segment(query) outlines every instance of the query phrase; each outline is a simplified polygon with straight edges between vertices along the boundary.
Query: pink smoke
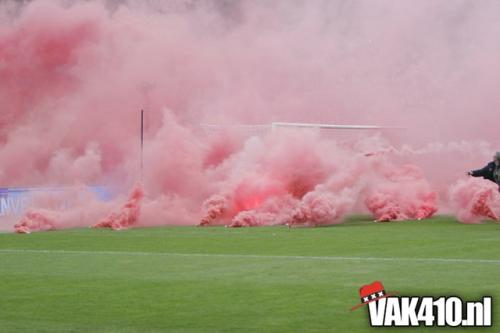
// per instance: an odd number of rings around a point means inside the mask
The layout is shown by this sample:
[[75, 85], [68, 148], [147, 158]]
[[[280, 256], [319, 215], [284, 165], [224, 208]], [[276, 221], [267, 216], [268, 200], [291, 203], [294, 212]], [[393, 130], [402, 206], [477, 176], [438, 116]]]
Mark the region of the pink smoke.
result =
[[141, 184], [137, 184], [132, 191], [127, 201], [118, 213], [113, 212], [109, 215], [98, 222], [97, 224], [93, 225], [93, 228], [109, 228], [115, 230], [120, 230], [129, 228], [134, 227], [137, 223], [139, 219], [141, 210], [141, 204], [144, 197], [143, 189]]
[[488, 219], [497, 220], [500, 212], [500, 194], [497, 185], [489, 181], [476, 178], [470, 177], [466, 179], [461, 179], [454, 184], [450, 189], [450, 201], [452, 206], [453, 212], [460, 222], [465, 223], [478, 223], [484, 219]]
[[311, 225], [315, 226], [319, 225], [334, 224], [341, 223], [343, 219], [352, 208], [354, 204], [355, 200], [351, 193], [345, 193], [345, 191], [341, 191], [338, 195], [328, 191], [316, 190], [316, 191], [308, 193], [301, 202], [299, 207], [294, 212], [290, 224], [291, 226], [302, 225]]
[[77, 186], [70, 188], [35, 192], [31, 199], [31, 205], [29, 209], [19, 220], [11, 224], [15, 232], [22, 233], [29, 233], [37, 231], [41, 231], [62, 229], [84, 227], [90, 226], [105, 215], [111, 210], [115, 209], [121, 198], [117, 198], [114, 202], [104, 202], [98, 199], [84, 186]]
[[375, 217], [377, 221], [384, 222], [395, 220], [400, 220], [415, 219], [419, 220], [431, 217], [438, 210], [437, 203], [437, 193], [433, 191], [421, 172], [417, 167], [410, 165], [405, 165], [401, 167], [393, 168], [387, 167], [382, 180], [378, 182], [369, 189], [365, 201], [366, 206]]
[[55, 220], [56, 218], [49, 213], [37, 212], [33, 211], [29, 211], [14, 227], [15, 232], [20, 233], [30, 233], [33, 231], [43, 231], [52, 230], [56, 228], [56, 224]]
[[[71, 2], [54, 0], [37, 0], [26, 3], [3, 2], [0, 7], [0, 187], [105, 185], [119, 188], [119, 196], [111, 202], [79, 201], [70, 212], [39, 203], [18, 224], [27, 230], [91, 226], [104, 217], [103, 225], [125, 227], [173, 224], [250, 226], [282, 224], [297, 225], [339, 224], [347, 214], [369, 212], [379, 221], [426, 218], [451, 209], [464, 220], [462, 209], [473, 215], [489, 215], [485, 207], [497, 206], [497, 194], [464, 194], [448, 196], [449, 188], [464, 172], [487, 163], [500, 140], [498, 102], [500, 44], [494, 42], [500, 32], [498, 22], [499, 2], [373, 1], [252, 1], [179, 0], [162, 2], [118, 1]], [[353, 131], [274, 129], [264, 126], [276, 121], [399, 126], [404, 130]], [[147, 110], [142, 175], [140, 171], [139, 119], [138, 110]], [[145, 197], [134, 196], [123, 206], [125, 191], [142, 178]], [[204, 124], [219, 125], [208, 130]], [[258, 125], [250, 129], [239, 124]], [[463, 192], [453, 186], [452, 193]]]
[[[325, 147], [314, 133], [302, 133], [301, 142], [291, 147], [285, 143], [292, 138], [287, 135], [280, 135], [276, 138], [267, 138], [274, 143], [269, 146], [259, 141], [252, 142], [243, 150], [235, 161], [239, 163], [247, 158], [246, 164], [255, 167], [245, 170], [234, 167], [229, 170], [238, 170], [234, 177], [228, 175], [227, 179], [234, 179], [234, 185], [227, 184], [223, 187], [224, 193], [213, 195], [203, 205], [201, 225], [226, 224], [230, 226], [254, 226], [278, 224], [299, 225], [321, 225], [341, 223], [346, 215], [355, 211], [355, 207], [363, 202], [377, 220], [383, 221], [430, 218], [437, 210], [437, 194], [431, 187], [418, 167], [410, 165], [397, 166], [387, 160], [384, 155], [372, 156], [359, 155], [350, 148], [345, 148], [331, 140]], [[262, 171], [255, 175], [255, 169]]]
[[202, 208], [204, 212], [204, 214], [199, 225], [203, 226], [210, 225], [214, 222], [221, 218], [226, 214], [227, 210], [227, 199], [222, 196], [218, 195], [214, 195], [205, 201]]

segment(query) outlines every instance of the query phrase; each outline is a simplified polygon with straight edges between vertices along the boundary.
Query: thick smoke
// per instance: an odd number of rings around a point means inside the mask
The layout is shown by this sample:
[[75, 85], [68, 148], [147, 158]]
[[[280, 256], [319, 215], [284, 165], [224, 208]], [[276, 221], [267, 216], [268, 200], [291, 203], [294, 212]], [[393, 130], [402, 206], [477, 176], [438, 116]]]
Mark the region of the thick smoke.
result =
[[500, 212], [500, 194], [496, 185], [486, 180], [480, 179], [472, 179], [460, 180], [450, 188], [450, 199], [457, 217], [462, 223], [477, 223], [481, 221], [481, 219], [488, 218], [494, 220], [499, 220]]
[[[475, 210], [474, 217], [463, 217], [462, 209], [480, 196], [459, 189], [466, 181], [465, 171], [486, 163], [498, 146], [499, 99], [496, 87], [500, 85], [499, 1], [490, 0], [413, 1], [381, 0], [350, 1], [336, 0], [219, 1], [199, 0], [92, 2], [42, 0], [29, 2], [8, 1], [0, 3], [0, 187], [108, 185], [122, 194], [107, 204], [79, 196], [70, 211], [46, 206], [42, 197], [17, 225], [17, 231], [98, 225], [116, 228], [168, 224], [188, 224], [245, 226], [283, 224], [292, 226], [341, 223], [346, 214], [369, 211], [379, 221], [427, 218], [437, 211], [457, 214], [464, 222], [491, 215]], [[268, 124], [274, 121], [379, 125], [405, 128], [378, 132], [277, 129], [237, 125]], [[143, 108], [146, 112], [142, 177], [140, 168], [139, 112]], [[128, 192], [142, 178], [142, 185], [127, 199]], [[483, 196], [493, 206], [496, 194]], [[201, 124], [218, 124], [211, 128]]]

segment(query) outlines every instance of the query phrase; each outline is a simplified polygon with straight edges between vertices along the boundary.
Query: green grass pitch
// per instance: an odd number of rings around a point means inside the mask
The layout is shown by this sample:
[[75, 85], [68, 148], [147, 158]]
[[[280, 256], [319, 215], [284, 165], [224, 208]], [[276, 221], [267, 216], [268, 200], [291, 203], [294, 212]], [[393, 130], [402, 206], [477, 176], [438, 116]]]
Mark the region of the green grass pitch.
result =
[[493, 296], [493, 327], [484, 329], [462, 329], [468, 332], [500, 331], [500, 233], [500, 225], [491, 223], [476, 225], [463, 225], [448, 217], [437, 217], [431, 220], [376, 224], [363, 217], [355, 217], [341, 225], [321, 228], [303, 228], [269, 227], [240, 229], [183, 227], [138, 229], [118, 232], [86, 229], [46, 232], [27, 235], [0, 234], [0, 332], [89, 332], [94, 333], [107, 332], [323, 332], [433, 332], [442, 330], [435, 328], [397, 329], [369, 328], [367, 308], [351, 312], [350, 308], [359, 302], [358, 287], [380, 279], [388, 291], [399, 291], [401, 295], [458, 295], [471, 300], [486, 295]]

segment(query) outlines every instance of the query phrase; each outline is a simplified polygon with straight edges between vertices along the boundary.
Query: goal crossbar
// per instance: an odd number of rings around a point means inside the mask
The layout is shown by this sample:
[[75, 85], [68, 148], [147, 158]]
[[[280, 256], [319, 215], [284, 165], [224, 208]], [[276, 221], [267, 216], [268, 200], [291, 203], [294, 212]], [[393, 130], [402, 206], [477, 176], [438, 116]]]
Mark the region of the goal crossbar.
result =
[[262, 128], [260, 129], [269, 128], [273, 129], [282, 128], [289, 128], [293, 127], [298, 128], [306, 128], [329, 129], [356, 130], [370, 130], [393, 129], [405, 129], [402, 127], [382, 126], [374, 125], [331, 124], [317, 123], [308, 123], [286, 122], [273, 122], [269, 124], [254, 124], [250, 125], [242, 124], [201, 124], [201, 127], [210, 128], [232, 127], [235, 128], [256, 128], [254, 129]]
[[286, 127], [314, 128], [327, 129], [353, 129], [366, 130], [389, 129], [403, 129], [399, 127], [375, 126], [377, 125], [350, 125], [342, 124], [344, 125], [334, 124], [310, 123], [304, 123], [282, 122], [271, 122], [271, 128]]

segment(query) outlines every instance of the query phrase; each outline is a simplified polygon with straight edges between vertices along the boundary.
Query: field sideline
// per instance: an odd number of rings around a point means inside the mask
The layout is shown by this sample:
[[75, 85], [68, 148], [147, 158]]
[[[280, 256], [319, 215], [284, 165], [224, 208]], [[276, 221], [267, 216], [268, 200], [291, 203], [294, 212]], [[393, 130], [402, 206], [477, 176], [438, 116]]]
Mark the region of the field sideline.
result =
[[[288, 229], [284, 227], [269, 227], [240, 229], [183, 227], [168, 227], [119, 231], [83, 229], [38, 233], [28, 235], [0, 234], [0, 332], [145, 332], [355, 332], [386, 331], [369, 327], [367, 312], [364, 308], [351, 312], [350, 308], [359, 303], [358, 287], [380, 279], [388, 291], [398, 291], [403, 295], [458, 295], [468, 299], [477, 299], [484, 295], [493, 295], [493, 328], [475, 331], [495, 331], [500, 312], [497, 302], [500, 298], [500, 225], [491, 223], [476, 225], [460, 225], [452, 217], [440, 216], [431, 220], [376, 224], [363, 217], [351, 217], [347, 223], [333, 227]], [[437, 328], [391, 329], [391, 332], [441, 331]]]

